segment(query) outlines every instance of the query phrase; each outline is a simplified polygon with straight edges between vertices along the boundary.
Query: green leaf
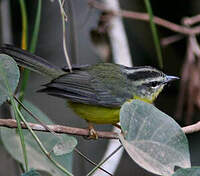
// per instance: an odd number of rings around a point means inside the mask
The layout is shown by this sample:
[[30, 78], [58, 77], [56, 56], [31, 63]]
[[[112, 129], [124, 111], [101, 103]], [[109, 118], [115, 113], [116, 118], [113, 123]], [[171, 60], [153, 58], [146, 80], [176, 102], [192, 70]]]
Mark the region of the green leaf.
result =
[[10, 56], [4, 54], [0, 54], [0, 105], [6, 100], [9, 98], [13, 108], [16, 120], [17, 120], [17, 124], [19, 135], [20, 135], [21, 145], [23, 149], [23, 154], [25, 162], [25, 169], [27, 172], [28, 168], [28, 163], [27, 158], [26, 147], [24, 141], [24, 137], [21, 128], [20, 124], [20, 120], [18, 119], [18, 115], [16, 111], [16, 106], [12, 96], [17, 86], [19, 79], [19, 70], [16, 63], [15, 62]]
[[54, 154], [59, 156], [60, 155], [61, 155], [72, 152], [75, 147], [76, 147], [77, 143], [77, 142], [76, 138], [66, 135], [60, 135], [59, 137], [60, 141], [53, 147]]
[[[25, 137], [26, 147], [28, 155], [29, 167], [34, 169], [39, 170], [45, 171], [53, 175], [59, 176], [63, 176], [66, 174], [64, 174], [59, 170], [57, 168], [54, 164], [50, 162], [48, 158], [43, 154], [32, 136], [29, 132], [28, 130], [23, 130], [24, 135]], [[58, 143], [62, 142], [66, 143], [70, 143], [71, 148], [67, 149], [69, 153], [58, 156], [51, 152], [51, 157], [53, 158], [63, 166], [69, 171], [73, 170], [72, 169], [72, 152], [71, 152], [76, 145], [77, 144], [77, 140], [73, 137], [68, 135], [62, 135], [56, 136], [50, 133], [39, 132], [35, 132], [45, 147], [48, 151], [52, 151], [53, 147]], [[2, 141], [4, 145], [7, 150], [12, 156], [15, 159], [24, 165], [24, 163], [19, 137], [16, 133], [16, 129], [10, 129], [2, 127], [1, 128], [1, 135]], [[37, 116], [38, 116], [43, 123], [48, 124], [53, 124], [51, 120], [42, 112], [36, 107], [30, 103], [26, 101], [25, 100], [24, 104], [29, 110]], [[29, 122], [36, 123], [36, 121], [26, 112], [22, 110], [23, 115], [26, 119]]]
[[177, 166], [184, 168], [187, 168], [191, 166], [190, 159], [188, 144], [187, 138], [183, 132], [178, 124], [170, 117], [156, 108], [152, 105], [139, 100], [135, 100], [130, 103], [128, 102], [123, 105], [120, 112], [120, 120], [122, 129], [124, 136], [120, 135], [120, 139], [123, 145], [128, 153], [135, 162], [145, 169], [153, 173], [160, 175], [171, 176], [174, 172], [174, 167]]
[[40, 176], [40, 175], [36, 170], [32, 169], [31, 170], [21, 175], [22, 176]]
[[15, 61], [9, 56], [4, 54], [0, 54], [0, 105], [8, 99], [10, 94], [14, 92], [18, 84], [20, 75], [18, 67]]
[[187, 169], [182, 168], [178, 169], [173, 175], [174, 176], [199, 176], [200, 174], [200, 167], [193, 167], [189, 168], [185, 168]]
[[[74, 147], [76, 147], [77, 143], [77, 141], [75, 137], [70, 136], [66, 134], [60, 135], [62, 134], [58, 134], [55, 138], [57, 142], [52, 149], [56, 155], [62, 155], [66, 153], [69, 153], [73, 151]], [[34, 114], [37, 115], [44, 124], [53, 125], [54, 123], [41, 111], [36, 107], [29, 102], [28, 101], [24, 101], [24, 105]], [[22, 113], [25, 118], [28, 122], [37, 123], [39, 123], [31, 117], [25, 110], [22, 110]], [[42, 135], [41, 137], [44, 141], [45, 139], [45, 137], [42, 138]], [[45, 133], [39, 132], [39, 134], [43, 134]]]

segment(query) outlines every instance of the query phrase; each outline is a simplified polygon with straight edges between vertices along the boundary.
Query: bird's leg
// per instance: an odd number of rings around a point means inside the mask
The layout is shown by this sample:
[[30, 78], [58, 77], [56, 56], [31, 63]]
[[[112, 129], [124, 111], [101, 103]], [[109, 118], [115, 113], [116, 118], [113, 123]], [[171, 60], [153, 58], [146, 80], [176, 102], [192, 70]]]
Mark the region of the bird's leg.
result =
[[90, 139], [98, 139], [98, 137], [97, 132], [96, 132], [92, 123], [88, 122], [89, 138]]

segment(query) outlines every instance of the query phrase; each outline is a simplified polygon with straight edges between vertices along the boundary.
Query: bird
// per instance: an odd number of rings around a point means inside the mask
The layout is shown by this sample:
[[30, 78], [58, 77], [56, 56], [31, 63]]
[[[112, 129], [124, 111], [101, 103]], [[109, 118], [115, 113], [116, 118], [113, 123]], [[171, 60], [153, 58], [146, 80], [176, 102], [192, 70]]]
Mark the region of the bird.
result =
[[10, 56], [15, 60], [18, 65], [26, 68], [48, 77], [52, 80], [44, 85], [44, 88], [40, 89], [39, 92], [43, 92], [53, 96], [64, 98], [66, 99], [69, 107], [79, 116], [88, 122], [89, 136], [97, 139], [98, 137], [93, 125], [96, 124], [111, 124], [116, 125], [119, 121], [119, 117], [120, 109], [125, 102], [131, 102], [136, 99], [138, 99], [148, 103], [153, 103], [154, 101], [168, 83], [175, 80], [179, 79], [178, 77], [166, 75], [161, 71], [150, 66], [143, 66], [129, 67], [112, 63], [99, 63], [92, 65], [76, 65], [72, 66], [72, 71], [67, 67], [61, 68], [50, 63], [41, 57], [19, 48], [6, 44], [4, 44], [0, 49], [0, 53], [2, 53]]

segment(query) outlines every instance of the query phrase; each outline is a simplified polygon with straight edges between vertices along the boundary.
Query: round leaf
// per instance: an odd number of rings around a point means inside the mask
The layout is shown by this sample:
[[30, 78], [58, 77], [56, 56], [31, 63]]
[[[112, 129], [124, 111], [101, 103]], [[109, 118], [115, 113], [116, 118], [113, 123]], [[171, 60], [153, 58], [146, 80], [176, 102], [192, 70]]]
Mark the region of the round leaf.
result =
[[41, 176], [36, 170], [32, 169], [27, 172], [21, 175], [22, 176]]
[[19, 80], [19, 76], [20, 76], [18, 67], [15, 61], [9, 56], [4, 54], [0, 54], [0, 105], [8, 99], [14, 92], [18, 84]]
[[191, 167], [193, 168], [188, 168], [184, 169], [182, 168], [177, 170], [173, 175], [174, 176], [199, 176], [200, 174], [200, 167]]
[[184, 168], [187, 168], [191, 166], [190, 159], [188, 144], [187, 138], [183, 132], [178, 124], [170, 117], [156, 108], [156, 107], [152, 105], [139, 100], [135, 100], [130, 103], [128, 102], [123, 105], [120, 112], [120, 120], [122, 129], [124, 136], [120, 135], [120, 139], [123, 145], [128, 153], [134, 161], [147, 170], [153, 173], [160, 175], [171, 176], [174, 172], [174, 167], [177, 166]]

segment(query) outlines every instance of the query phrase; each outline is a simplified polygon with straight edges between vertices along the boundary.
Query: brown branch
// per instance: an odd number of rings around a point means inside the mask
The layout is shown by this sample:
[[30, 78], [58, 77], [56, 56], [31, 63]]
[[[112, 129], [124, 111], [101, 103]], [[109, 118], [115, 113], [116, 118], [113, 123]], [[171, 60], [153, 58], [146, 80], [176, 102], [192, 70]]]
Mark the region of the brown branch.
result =
[[179, 41], [185, 37], [185, 36], [181, 34], [177, 34], [172, 36], [166, 37], [161, 39], [161, 45], [164, 46], [164, 47]]
[[[67, 134], [82, 136], [88, 136], [88, 129], [78, 128], [66, 126], [60, 125], [47, 125], [49, 129], [50, 129], [56, 133]], [[98, 131], [97, 132], [99, 138], [112, 139], [119, 139], [118, 137], [118, 133], [114, 132]], [[12, 119], [0, 119], [0, 127], [17, 128], [17, 124], [16, 120]], [[185, 134], [189, 134], [200, 131], [200, 122], [195, 123], [197, 124], [190, 125], [182, 128], [182, 129]], [[32, 130], [36, 131], [49, 132], [49, 130], [42, 126], [43, 125], [32, 123], [28, 123], [32, 129]], [[23, 129], [27, 129], [26, 125], [22, 122], [21, 123]]]
[[[82, 136], [89, 136], [88, 129], [78, 128], [65, 126], [59, 125], [46, 125], [50, 130], [55, 132], [56, 133], [68, 134]], [[16, 120], [12, 119], [0, 119], [0, 126], [3, 127], [13, 128], [17, 128], [17, 125]], [[97, 134], [99, 138], [116, 139], [118, 139], [118, 134], [114, 132], [98, 131], [97, 130]], [[32, 129], [32, 130], [37, 131], [49, 132], [50, 131], [43, 126], [39, 124], [32, 123], [28, 123]], [[23, 129], [27, 129], [26, 125], [22, 122], [21, 124]]]
[[[98, 2], [93, 0], [90, 0], [89, 3], [89, 5], [100, 10], [106, 11], [111, 13], [114, 15], [120, 16], [137, 20], [140, 20], [149, 22], [149, 15], [146, 13], [136, 12], [124, 10], [113, 11], [113, 10], [108, 8], [101, 3]], [[196, 34], [200, 33], [200, 26], [195, 27], [191, 28], [189, 28], [185, 26], [178, 25], [176, 24], [161, 18], [154, 16], [153, 20], [156, 24], [171, 30], [173, 31], [187, 35]]]
[[195, 25], [193, 24], [198, 23], [200, 22], [200, 15], [198, 15], [191, 17], [187, 17], [183, 18], [182, 23], [185, 25], [189, 25], [187, 26], [191, 25]]
[[195, 124], [184, 127], [182, 129], [185, 134], [189, 134], [194, 133], [200, 131], [200, 122], [199, 122], [195, 123]]

